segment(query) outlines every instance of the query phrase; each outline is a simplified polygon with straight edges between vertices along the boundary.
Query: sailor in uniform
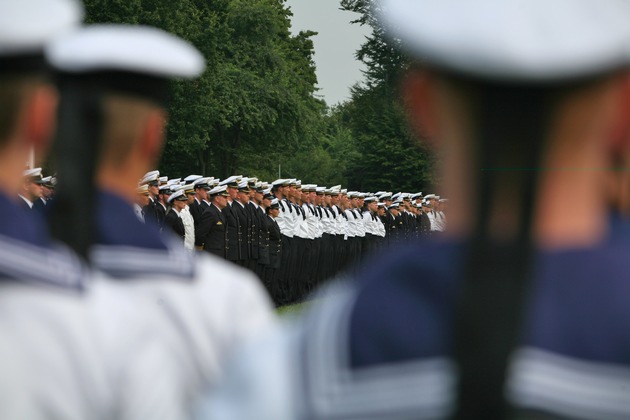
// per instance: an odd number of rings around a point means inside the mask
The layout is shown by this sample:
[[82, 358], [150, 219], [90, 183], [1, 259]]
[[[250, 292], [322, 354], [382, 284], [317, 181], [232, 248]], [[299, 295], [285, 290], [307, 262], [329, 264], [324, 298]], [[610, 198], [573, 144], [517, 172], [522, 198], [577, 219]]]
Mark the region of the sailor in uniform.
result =
[[[48, 148], [54, 123], [58, 92], [51, 83], [50, 68], [44, 59], [43, 50], [46, 43], [78, 27], [83, 12], [77, 2], [66, 0], [24, 0], [0, 3], [0, 106], [3, 117], [0, 138], [3, 169], [0, 178], [0, 304], [0, 359], [3, 373], [0, 377], [0, 418], [33, 420], [56, 419], [118, 419], [149, 418], [175, 419], [177, 415], [165, 405], [171, 394], [168, 358], [154, 359], [161, 351], [149, 337], [141, 338], [149, 347], [134, 347], [134, 355], [110, 352], [114, 347], [136, 342], [132, 337], [147, 331], [126, 329], [114, 322], [100, 322], [95, 313], [97, 307], [107, 307], [109, 318], [116, 318], [120, 301], [107, 299], [93, 288], [98, 277], [89, 272], [78, 256], [52, 239], [38, 214], [22, 212], [15, 198], [22, 182], [22, 167], [30, 151], [40, 158]], [[125, 312], [126, 324], [136, 326], [137, 314]], [[116, 336], [105, 333], [105, 329], [116, 329]], [[157, 389], [170, 391], [164, 394], [154, 393]], [[164, 374], [154, 375], [162, 367]], [[146, 368], [143, 375], [135, 375]], [[66, 224], [65, 229], [75, 228]], [[165, 384], [161, 378], [169, 379]]]
[[169, 232], [173, 233], [184, 242], [185, 238], [185, 228], [180, 214], [186, 206], [186, 203], [188, 199], [183, 189], [181, 189], [170, 195], [169, 202], [170, 207], [165, 217], [163, 224], [163, 229], [168, 229]]
[[627, 390], [630, 386], [630, 320], [627, 244], [614, 240], [615, 225], [608, 222], [607, 194], [600, 186], [608, 174], [588, 169], [608, 167], [609, 151], [615, 145], [626, 99], [628, 55], [630, 2], [615, 0], [501, 1], [493, 0], [383, 0], [377, 10], [387, 34], [420, 62], [412, 65], [401, 89], [412, 125], [442, 142], [446, 151], [442, 188], [451, 201], [448, 232], [436, 241], [415, 241], [364, 267], [355, 281], [336, 284], [302, 320], [250, 347], [220, 390], [204, 405], [200, 418], [225, 419], [478, 419], [533, 418], [630, 419]]
[[198, 242], [202, 244], [204, 250], [221, 258], [226, 258], [226, 235], [227, 221], [222, 211], [227, 205], [227, 197], [229, 197], [226, 185], [218, 186], [210, 190], [208, 194], [210, 196], [211, 204], [202, 214], [198, 229], [199, 238]]
[[[235, 346], [273, 323], [270, 305], [256, 278], [249, 273], [205, 253], [189, 253], [176, 239], [160, 233], [155, 225], [141, 223], [133, 213], [133, 202], [137, 179], [157, 162], [162, 148], [165, 119], [165, 104], [170, 79], [196, 77], [204, 70], [205, 62], [200, 53], [187, 42], [156, 28], [124, 25], [92, 25], [75, 32], [52, 44], [48, 51], [50, 62], [65, 76], [64, 92], [74, 92], [75, 96], [97, 94], [104, 123], [103, 131], [76, 139], [86, 146], [96, 138], [101, 139], [96, 176], [97, 203], [95, 244], [89, 248], [89, 259], [97, 269], [116, 279], [134, 300], [151, 302], [162, 316], [155, 319], [153, 332], [163, 338], [163, 347], [170, 352], [170, 361], [165, 367], [176, 366], [177, 376], [171, 380], [175, 398], [179, 398], [185, 408], [219, 377]], [[107, 136], [113, 126], [117, 136]], [[72, 109], [73, 113], [81, 116], [82, 109]], [[132, 117], [136, 120], [131, 126], [125, 124]], [[154, 418], [147, 415], [134, 418]]]

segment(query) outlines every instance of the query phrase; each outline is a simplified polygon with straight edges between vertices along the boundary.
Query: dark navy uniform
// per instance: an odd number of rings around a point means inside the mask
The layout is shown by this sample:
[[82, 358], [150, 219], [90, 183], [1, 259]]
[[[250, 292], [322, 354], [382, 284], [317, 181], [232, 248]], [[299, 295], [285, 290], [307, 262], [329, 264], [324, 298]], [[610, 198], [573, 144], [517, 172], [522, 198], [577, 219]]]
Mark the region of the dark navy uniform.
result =
[[203, 212], [200, 222], [198, 230], [200, 236], [198, 241], [203, 245], [203, 249], [222, 258], [225, 258], [226, 250], [226, 219], [221, 210], [212, 204]]

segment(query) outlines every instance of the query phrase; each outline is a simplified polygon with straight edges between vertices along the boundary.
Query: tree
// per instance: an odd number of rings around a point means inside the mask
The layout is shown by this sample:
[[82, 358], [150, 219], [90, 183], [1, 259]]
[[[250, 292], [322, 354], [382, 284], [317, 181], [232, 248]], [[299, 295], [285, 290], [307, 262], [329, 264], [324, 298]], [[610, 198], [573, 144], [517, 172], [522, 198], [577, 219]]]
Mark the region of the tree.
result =
[[371, 26], [372, 31], [355, 55], [366, 65], [366, 82], [353, 86], [351, 98], [344, 111], [347, 115], [347, 126], [351, 131], [356, 149], [355, 157], [348, 166], [347, 176], [350, 187], [361, 190], [384, 190], [411, 191], [426, 190], [434, 185], [432, 171], [434, 158], [415, 138], [406, 124], [403, 108], [399, 100], [397, 87], [399, 76], [408, 66], [408, 62], [396, 44], [387, 39], [383, 30], [378, 24], [374, 15], [375, 10], [370, 0], [341, 0], [341, 9], [354, 12], [361, 16], [352, 23]]
[[194, 44], [207, 58], [207, 70], [198, 80], [175, 82], [169, 110], [170, 118], [165, 149], [160, 168], [168, 173], [186, 174], [196, 172], [222, 177], [251, 168], [255, 160], [262, 172], [272, 173], [277, 161], [285, 159], [315, 140], [323, 103], [313, 97], [316, 81], [313, 53], [312, 32], [303, 32], [295, 36], [290, 35], [290, 13], [282, 0], [86, 0], [87, 21], [146, 24], [158, 27], [180, 36]]

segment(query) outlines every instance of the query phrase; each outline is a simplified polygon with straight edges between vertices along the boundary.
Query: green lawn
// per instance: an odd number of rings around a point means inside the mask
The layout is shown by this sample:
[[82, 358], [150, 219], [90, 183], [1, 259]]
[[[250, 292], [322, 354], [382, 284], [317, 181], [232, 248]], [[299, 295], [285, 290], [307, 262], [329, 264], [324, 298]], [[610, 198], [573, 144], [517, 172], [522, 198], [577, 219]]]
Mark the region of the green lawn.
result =
[[280, 316], [285, 317], [295, 316], [298, 315], [307, 307], [308, 303], [304, 302], [302, 303], [292, 305], [284, 306], [276, 309], [277, 312]]

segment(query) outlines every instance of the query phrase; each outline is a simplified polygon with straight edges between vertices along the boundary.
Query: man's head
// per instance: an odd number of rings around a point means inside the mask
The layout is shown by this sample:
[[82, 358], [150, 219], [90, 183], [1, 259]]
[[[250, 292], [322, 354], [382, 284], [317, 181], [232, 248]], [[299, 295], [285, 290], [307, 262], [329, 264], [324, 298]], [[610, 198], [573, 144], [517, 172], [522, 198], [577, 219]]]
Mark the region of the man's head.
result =
[[[47, 57], [61, 73], [62, 89], [67, 92], [82, 92], [85, 96], [93, 95], [95, 101], [100, 101], [103, 125], [97, 177], [100, 186], [115, 190], [120, 194], [128, 196], [130, 192], [128, 180], [139, 178], [156, 164], [160, 156], [164, 140], [166, 116], [165, 111], [170, 79], [176, 77], [190, 78], [199, 75], [204, 67], [204, 59], [196, 49], [184, 41], [163, 31], [154, 28], [124, 25], [92, 25], [68, 35], [51, 44], [47, 51]], [[156, 185], [150, 187], [152, 195], [157, 196], [158, 186], [156, 178]], [[82, 110], [74, 109], [75, 113]]]
[[248, 183], [245, 181], [243, 181], [238, 184], [237, 191], [237, 200], [242, 203], [245, 204], [249, 203], [250, 197], [250, 191]]
[[55, 128], [55, 113], [58, 100], [58, 94], [52, 83], [42, 52], [45, 44], [55, 37], [76, 27], [80, 22], [83, 12], [79, 4], [71, 0], [26, 0], [17, 2], [6, 1], [0, 3], [0, 59], [2, 63], [0, 67], [0, 188], [6, 195], [15, 195], [22, 187], [22, 171], [32, 152], [37, 160], [42, 160], [49, 148], [49, 143]]
[[212, 204], [221, 210], [227, 206], [227, 198], [229, 197], [229, 193], [227, 191], [227, 186], [223, 185], [215, 187], [209, 191], [209, 196]]

